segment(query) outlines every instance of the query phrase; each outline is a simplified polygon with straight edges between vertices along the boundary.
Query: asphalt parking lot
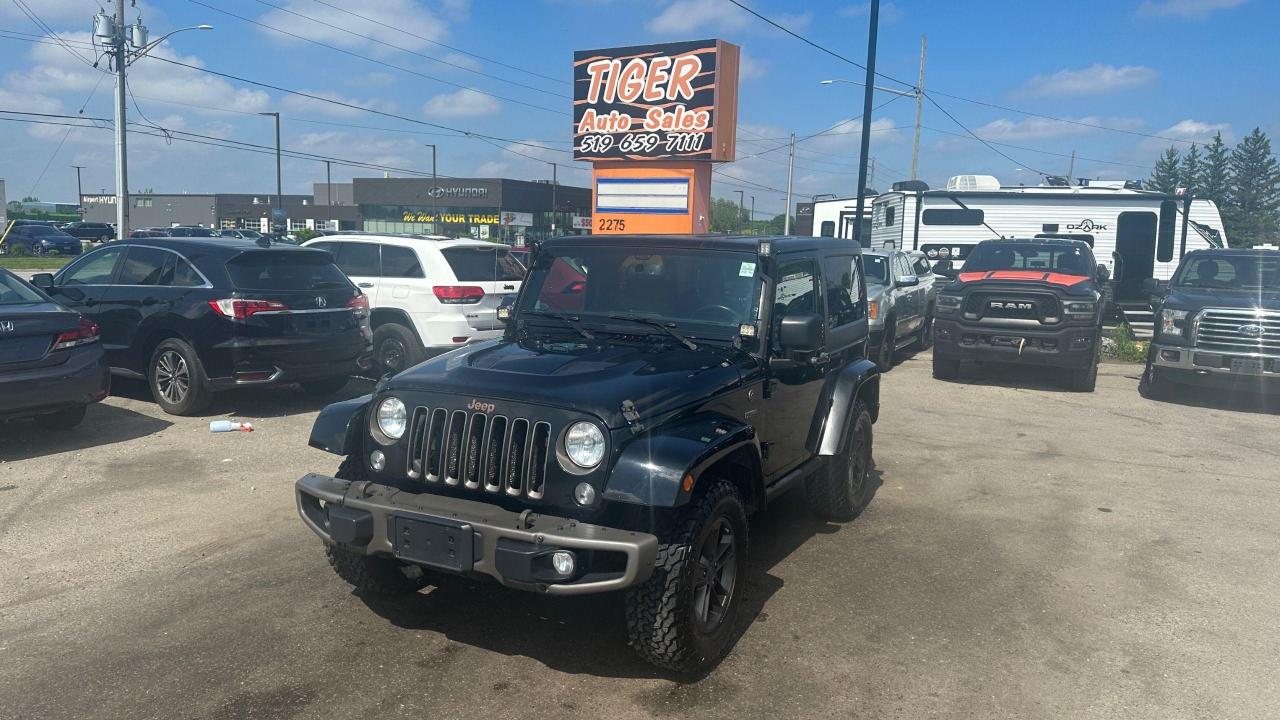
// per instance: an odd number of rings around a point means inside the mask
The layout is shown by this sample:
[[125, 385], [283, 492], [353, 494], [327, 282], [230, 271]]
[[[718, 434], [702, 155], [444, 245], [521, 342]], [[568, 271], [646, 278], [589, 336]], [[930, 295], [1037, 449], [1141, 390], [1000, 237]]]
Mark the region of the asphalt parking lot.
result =
[[553, 600], [459, 580], [395, 602], [362, 600], [330, 572], [319, 542], [296, 518], [292, 482], [308, 470], [332, 471], [337, 460], [304, 444], [319, 402], [287, 389], [237, 394], [218, 400], [210, 413], [253, 421], [256, 433], [210, 435], [205, 418], [166, 417], [133, 385], [92, 409], [78, 432], [52, 436], [21, 425], [0, 426], [0, 715], [9, 718], [575, 717], [1176, 718], [1274, 718], [1280, 700], [1280, 462], [1280, 415], [1266, 408], [1149, 402], [1136, 395], [1138, 366], [1104, 364], [1095, 394], [1062, 393], [1040, 373], [987, 372], [973, 383], [934, 382], [926, 353], [908, 359], [886, 376], [874, 450], [881, 487], [867, 513], [844, 527], [812, 520], [794, 495], [754, 522], [746, 614], [735, 649], [719, 667], [694, 682], [678, 682], [639, 662], [626, 647], [619, 596]]

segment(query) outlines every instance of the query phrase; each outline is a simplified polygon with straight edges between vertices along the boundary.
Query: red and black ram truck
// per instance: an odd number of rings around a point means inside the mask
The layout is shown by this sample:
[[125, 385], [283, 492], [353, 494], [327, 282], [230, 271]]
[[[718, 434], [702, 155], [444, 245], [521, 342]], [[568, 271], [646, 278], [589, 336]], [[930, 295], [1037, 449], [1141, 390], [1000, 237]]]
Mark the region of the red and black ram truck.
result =
[[972, 249], [959, 272], [938, 269], [954, 279], [939, 291], [935, 312], [933, 374], [938, 379], [956, 379], [962, 360], [1060, 367], [1067, 371], [1067, 384], [1074, 391], [1091, 392], [1095, 388], [1102, 322], [1102, 287], [1107, 277], [1105, 268], [1097, 265], [1089, 245], [1081, 241], [1051, 238], [999, 239], [983, 241]]

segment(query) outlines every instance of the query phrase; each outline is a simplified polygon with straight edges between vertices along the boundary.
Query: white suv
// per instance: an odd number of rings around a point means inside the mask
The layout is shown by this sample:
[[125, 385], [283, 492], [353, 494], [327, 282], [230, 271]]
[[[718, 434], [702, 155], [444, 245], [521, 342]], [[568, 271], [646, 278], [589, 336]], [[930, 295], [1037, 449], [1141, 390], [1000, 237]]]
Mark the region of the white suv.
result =
[[428, 358], [469, 343], [502, 335], [504, 327], [495, 314], [504, 296], [518, 292], [526, 270], [505, 245], [470, 239], [452, 239], [436, 235], [361, 234], [327, 236], [309, 241], [304, 245], [330, 251], [339, 267], [369, 297], [374, 338], [374, 359], [379, 373], [397, 373]]

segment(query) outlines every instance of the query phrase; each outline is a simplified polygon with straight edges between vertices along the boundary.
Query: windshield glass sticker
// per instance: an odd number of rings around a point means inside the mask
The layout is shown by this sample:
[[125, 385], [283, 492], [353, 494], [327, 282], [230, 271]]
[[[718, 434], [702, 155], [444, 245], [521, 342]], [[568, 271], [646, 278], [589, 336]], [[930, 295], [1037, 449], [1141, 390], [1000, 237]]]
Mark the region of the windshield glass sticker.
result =
[[740, 266], [739, 275], [741, 277], [753, 277], [755, 273], [756, 263], [754, 262], [742, 262]]

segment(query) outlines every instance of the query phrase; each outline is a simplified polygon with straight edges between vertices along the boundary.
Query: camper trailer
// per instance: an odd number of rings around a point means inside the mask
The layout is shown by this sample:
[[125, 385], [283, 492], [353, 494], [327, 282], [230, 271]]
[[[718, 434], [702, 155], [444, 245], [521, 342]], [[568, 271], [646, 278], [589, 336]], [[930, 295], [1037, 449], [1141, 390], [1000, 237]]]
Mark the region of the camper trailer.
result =
[[[1213, 201], [1141, 190], [1137, 183], [1122, 181], [1086, 181], [1073, 186], [1059, 179], [1046, 186], [1003, 186], [993, 176], [965, 175], [950, 178], [945, 189], [934, 190], [918, 180], [894, 184], [893, 190], [873, 197], [869, 246], [921, 250], [933, 260], [950, 260], [957, 269], [970, 249], [982, 240], [999, 237], [1059, 237], [1083, 240], [1091, 246], [1096, 259], [1108, 267], [1115, 301], [1125, 310], [1132, 324], [1147, 325], [1150, 311], [1140, 285], [1145, 278], [1170, 279], [1182, 255], [1192, 250], [1225, 246], [1226, 240], [1219, 211]], [[833, 216], [838, 222], [827, 227], [839, 236], [852, 238], [851, 227], [839, 221], [842, 214], [855, 204], [851, 200], [833, 200], [814, 203], [814, 235], [824, 234], [818, 219]]]

